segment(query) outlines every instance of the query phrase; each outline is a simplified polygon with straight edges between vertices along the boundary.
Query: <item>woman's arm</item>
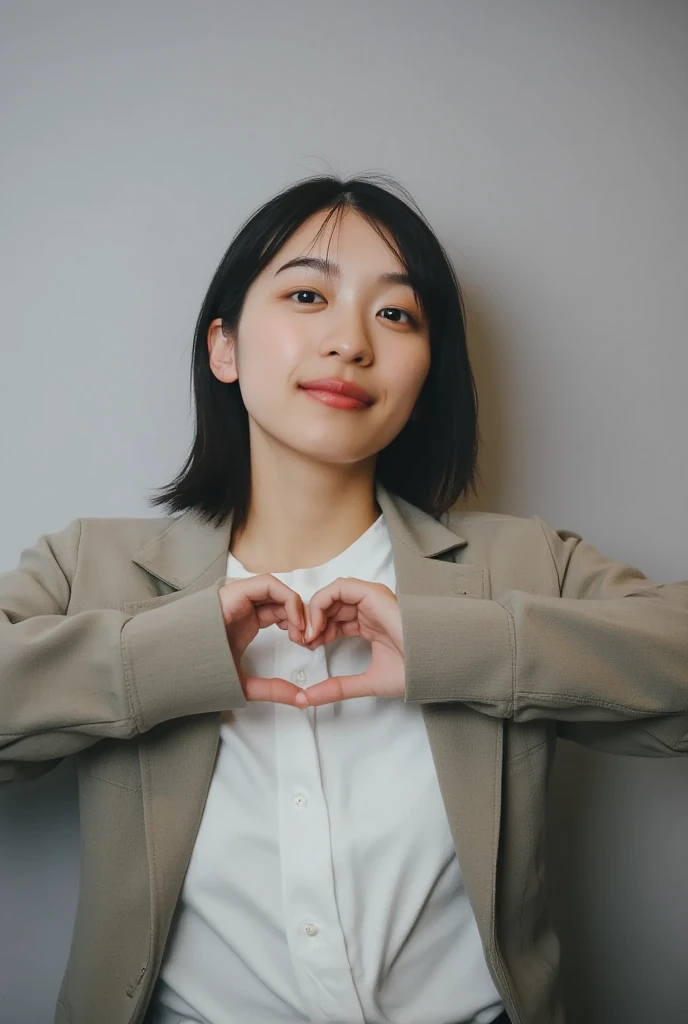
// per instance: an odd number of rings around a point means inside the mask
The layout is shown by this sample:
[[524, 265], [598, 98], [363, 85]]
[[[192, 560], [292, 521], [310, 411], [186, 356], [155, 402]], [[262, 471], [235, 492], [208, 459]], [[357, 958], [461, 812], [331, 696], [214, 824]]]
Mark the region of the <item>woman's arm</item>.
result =
[[542, 596], [519, 590], [510, 590], [495, 600], [398, 595], [404, 632], [407, 701], [460, 701], [485, 714], [525, 722], [542, 717], [566, 724], [560, 734], [601, 749], [613, 749], [616, 753], [688, 754], [688, 582], [658, 585], [632, 566], [609, 560], [573, 531], [557, 531], [537, 517], [555, 562], [560, 584], [560, 596]]
[[106, 738], [131, 739], [167, 719], [243, 706], [246, 702], [229, 648], [216, 584], [133, 616], [117, 610], [96, 610], [67, 615], [74, 577], [79, 570], [81, 523], [76, 519], [64, 531], [40, 538], [34, 546], [23, 551], [18, 568], [0, 575], [0, 782], [39, 774], [37, 767], [21, 768], [24, 762], [49, 762], [51, 768], [63, 758]]

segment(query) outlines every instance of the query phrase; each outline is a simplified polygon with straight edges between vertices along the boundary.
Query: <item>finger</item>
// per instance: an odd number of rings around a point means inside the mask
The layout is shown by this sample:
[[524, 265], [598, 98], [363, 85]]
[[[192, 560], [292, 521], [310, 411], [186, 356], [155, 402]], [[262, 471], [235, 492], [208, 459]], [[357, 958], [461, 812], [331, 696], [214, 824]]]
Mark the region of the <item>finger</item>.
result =
[[357, 614], [357, 608], [346, 605], [340, 601], [333, 599], [331, 602], [312, 609], [309, 604], [309, 611], [311, 627], [310, 633], [306, 632], [305, 636], [310, 636], [314, 638], [324, 633], [329, 622], [336, 622], [348, 618], [355, 618]]
[[307, 631], [298, 642], [309, 650], [331, 643], [335, 640], [344, 637], [358, 637], [362, 635], [357, 609], [344, 605], [332, 615], [331, 609], [324, 615], [320, 627], [320, 632], [309, 641], [305, 639]]
[[[359, 604], [377, 585], [351, 577], [340, 577], [313, 595], [309, 603], [309, 613], [314, 631], [321, 631], [325, 617], [354, 618]], [[312, 632], [310, 637], [316, 634]]]
[[345, 636], [360, 636], [360, 626], [358, 608], [346, 605], [341, 605], [337, 602], [333, 606], [322, 613], [319, 627], [320, 631], [314, 639], [318, 640], [327, 645], [336, 639]]
[[346, 676], [331, 677], [321, 682], [314, 684], [304, 691], [308, 697], [308, 706], [316, 706], [364, 696], [372, 696], [370, 673], [364, 673]]
[[293, 627], [285, 617], [276, 622], [278, 627], [284, 631], [289, 631], [289, 636], [290, 640], [311, 651], [337, 638], [338, 634], [334, 632], [326, 636], [323, 632], [309, 642], [304, 641], [305, 631], [300, 631]]
[[342, 636], [341, 627], [343, 625], [332, 620], [326, 620], [325, 626], [321, 632], [310, 641], [303, 639], [299, 642], [308, 650], [313, 650], [331, 643]]
[[272, 603], [260, 605], [253, 605], [258, 621], [259, 628], [262, 629], [274, 624], [284, 631], [288, 631], [290, 641], [297, 643], [302, 643], [303, 635], [303, 630], [293, 624], [290, 619], [283, 605]]
[[276, 624], [283, 629], [287, 629], [291, 623], [283, 604], [271, 602], [263, 604], [258, 603], [253, 605], [261, 628], [272, 624]]
[[297, 697], [305, 693], [301, 688], [283, 679], [277, 678], [267, 678], [248, 676], [243, 681], [243, 688], [246, 699], [250, 701], [264, 701], [276, 703], [281, 703], [294, 706], [300, 706], [297, 702]]
[[283, 607], [291, 624], [301, 631], [305, 629], [305, 614], [302, 600], [299, 594], [269, 572], [242, 580], [243, 590], [254, 605], [264, 605], [275, 604]]

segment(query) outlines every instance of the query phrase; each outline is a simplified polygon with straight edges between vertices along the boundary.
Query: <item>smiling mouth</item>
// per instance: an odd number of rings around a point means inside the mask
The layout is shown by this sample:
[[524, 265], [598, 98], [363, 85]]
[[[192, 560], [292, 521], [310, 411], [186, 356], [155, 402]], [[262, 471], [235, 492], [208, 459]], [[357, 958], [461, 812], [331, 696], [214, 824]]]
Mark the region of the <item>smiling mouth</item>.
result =
[[357, 410], [369, 408], [371, 404], [348, 395], [345, 395], [330, 391], [320, 390], [312, 388], [299, 388], [313, 399], [318, 401], [333, 408], [348, 410]]

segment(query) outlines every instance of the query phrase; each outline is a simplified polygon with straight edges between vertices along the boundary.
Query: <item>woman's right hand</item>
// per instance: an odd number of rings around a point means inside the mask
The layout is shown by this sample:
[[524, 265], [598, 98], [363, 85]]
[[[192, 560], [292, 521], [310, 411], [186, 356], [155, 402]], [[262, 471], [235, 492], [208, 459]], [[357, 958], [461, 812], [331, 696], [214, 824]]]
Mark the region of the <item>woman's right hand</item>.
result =
[[[306, 616], [301, 596], [271, 574], [265, 573], [246, 578], [231, 579], [221, 586], [218, 592], [230, 650], [247, 700], [261, 700], [303, 706], [303, 692], [301, 688], [286, 680], [278, 678], [266, 679], [258, 677], [247, 677], [240, 667], [241, 659], [247, 647], [257, 635], [260, 629], [276, 623], [282, 629], [288, 630], [290, 640], [305, 646], [303, 636], [306, 626]], [[302, 695], [301, 701], [297, 701], [297, 695]]]

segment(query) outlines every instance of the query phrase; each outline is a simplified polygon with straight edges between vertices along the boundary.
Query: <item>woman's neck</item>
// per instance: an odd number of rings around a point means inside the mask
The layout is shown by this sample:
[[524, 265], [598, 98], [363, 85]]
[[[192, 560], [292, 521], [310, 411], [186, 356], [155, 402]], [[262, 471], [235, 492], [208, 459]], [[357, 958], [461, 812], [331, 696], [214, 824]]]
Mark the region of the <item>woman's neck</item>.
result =
[[309, 568], [323, 564], [345, 550], [379, 519], [381, 511], [375, 499], [374, 464], [359, 473], [341, 475], [341, 467], [325, 467], [318, 464], [286, 473], [268, 474], [252, 471], [251, 499], [246, 528], [231, 541], [231, 552], [247, 571], [254, 573], [273, 572], [289, 572], [299, 568]]

